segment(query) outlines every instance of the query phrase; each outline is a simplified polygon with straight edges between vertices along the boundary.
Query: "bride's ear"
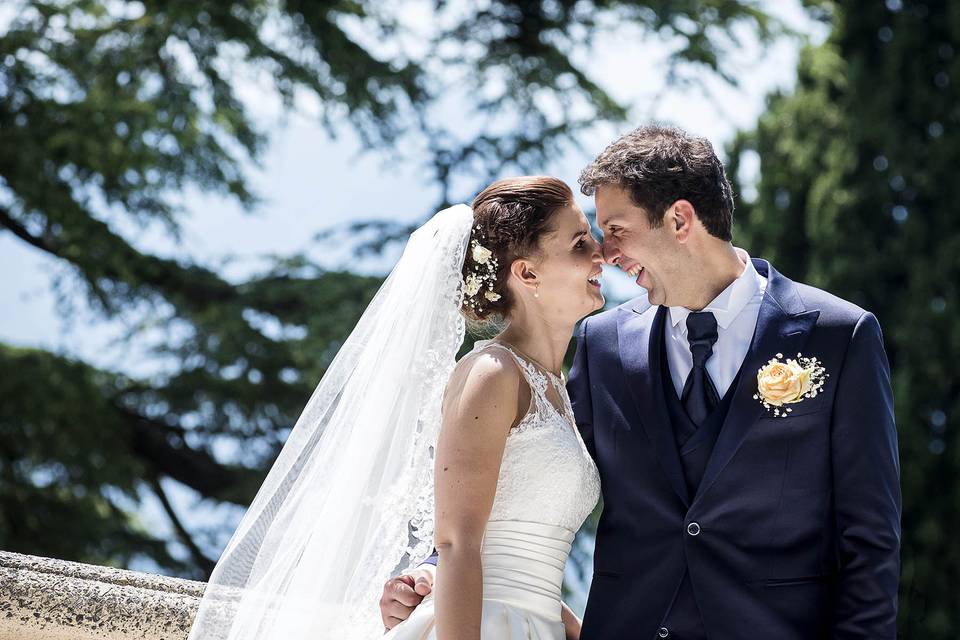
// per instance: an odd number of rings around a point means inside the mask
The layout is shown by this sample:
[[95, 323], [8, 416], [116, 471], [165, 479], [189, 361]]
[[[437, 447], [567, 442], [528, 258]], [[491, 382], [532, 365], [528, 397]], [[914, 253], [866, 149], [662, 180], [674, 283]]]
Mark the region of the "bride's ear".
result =
[[517, 258], [511, 265], [510, 271], [513, 278], [518, 285], [526, 288], [535, 293], [540, 281], [539, 277], [535, 271], [533, 263], [526, 259], [522, 258]]

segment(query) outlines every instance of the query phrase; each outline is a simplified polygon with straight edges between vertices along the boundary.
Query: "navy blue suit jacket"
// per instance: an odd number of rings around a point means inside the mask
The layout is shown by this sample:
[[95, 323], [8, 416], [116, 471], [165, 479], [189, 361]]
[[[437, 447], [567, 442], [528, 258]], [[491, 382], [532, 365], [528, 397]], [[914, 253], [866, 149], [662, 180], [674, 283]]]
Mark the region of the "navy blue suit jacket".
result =
[[[593, 579], [583, 625], [581, 640], [612, 640], [655, 637], [687, 567], [708, 637], [723, 640], [767, 638], [778, 640], [833, 638], [894, 639], [899, 569], [901, 499], [897, 442], [889, 370], [878, 323], [873, 315], [828, 293], [787, 279], [764, 260], [753, 260], [756, 267], [768, 280], [756, 329], [731, 406], [696, 495], [688, 495], [664, 401], [659, 342], [667, 308], [627, 304], [584, 320], [568, 386], [577, 423], [602, 478], [603, 509], [597, 532]], [[819, 395], [794, 404], [788, 418], [773, 417], [757, 399], [756, 371], [779, 353], [785, 357], [817, 356], [829, 375]], [[701, 527], [698, 536], [687, 531], [693, 521]]]

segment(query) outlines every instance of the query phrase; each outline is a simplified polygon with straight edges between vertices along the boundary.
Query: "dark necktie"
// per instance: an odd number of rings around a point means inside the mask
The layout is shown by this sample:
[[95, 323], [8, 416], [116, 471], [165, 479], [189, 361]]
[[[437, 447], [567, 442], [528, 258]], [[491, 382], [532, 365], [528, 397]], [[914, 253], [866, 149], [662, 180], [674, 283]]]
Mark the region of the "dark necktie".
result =
[[689, 346], [693, 361], [693, 367], [684, 385], [681, 400], [691, 421], [699, 427], [719, 403], [719, 398], [715, 387], [706, 369], [706, 363], [713, 352], [713, 346], [718, 338], [717, 322], [714, 315], [710, 312], [689, 313], [686, 320]]

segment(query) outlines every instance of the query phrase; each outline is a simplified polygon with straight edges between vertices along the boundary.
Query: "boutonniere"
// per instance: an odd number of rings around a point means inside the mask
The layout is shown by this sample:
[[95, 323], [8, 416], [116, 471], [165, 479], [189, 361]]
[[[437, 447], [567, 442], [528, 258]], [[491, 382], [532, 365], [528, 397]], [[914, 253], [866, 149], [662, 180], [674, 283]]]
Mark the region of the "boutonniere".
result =
[[804, 399], [816, 397], [829, 375], [816, 357], [803, 357], [798, 353], [796, 359], [787, 359], [782, 363], [783, 354], [779, 353], [758, 371], [757, 378], [758, 393], [752, 397], [760, 401], [768, 412], [772, 411], [775, 417], [787, 417], [793, 408], [783, 406], [800, 402]]

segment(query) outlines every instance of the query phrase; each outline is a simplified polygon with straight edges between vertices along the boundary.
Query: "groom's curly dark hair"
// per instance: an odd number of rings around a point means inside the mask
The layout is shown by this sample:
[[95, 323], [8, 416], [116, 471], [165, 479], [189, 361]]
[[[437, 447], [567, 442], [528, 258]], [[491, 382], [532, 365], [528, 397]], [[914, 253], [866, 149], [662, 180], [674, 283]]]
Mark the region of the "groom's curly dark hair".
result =
[[699, 219], [711, 235], [726, 241], [731, 241], [734, 204], [731, 186], [726, 176], [724, 169], [711, 144], [706, 138], [692, 136], [678, 128], [659, 125], [647, 125], [630, 132], [611, 143], [581, 174], [579, 180], [581, 191], [591, 197], [599, 186], [617, 185], [627, 189], [634, 204], [646, 210], [651, 228], [661, 227], [666, 209], [677, 200], [684, 199], [692, 204]]

